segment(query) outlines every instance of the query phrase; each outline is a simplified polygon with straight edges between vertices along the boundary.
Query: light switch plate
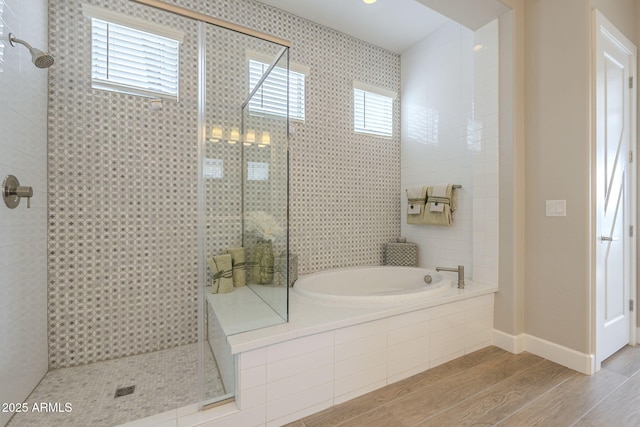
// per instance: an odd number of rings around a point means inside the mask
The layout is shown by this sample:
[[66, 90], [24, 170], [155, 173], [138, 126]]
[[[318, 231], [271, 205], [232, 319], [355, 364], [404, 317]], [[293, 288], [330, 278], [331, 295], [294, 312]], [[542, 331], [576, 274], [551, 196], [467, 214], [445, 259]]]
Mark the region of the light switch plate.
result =
[[566, 200], [546, 200], [546, 216], [566, 216]]

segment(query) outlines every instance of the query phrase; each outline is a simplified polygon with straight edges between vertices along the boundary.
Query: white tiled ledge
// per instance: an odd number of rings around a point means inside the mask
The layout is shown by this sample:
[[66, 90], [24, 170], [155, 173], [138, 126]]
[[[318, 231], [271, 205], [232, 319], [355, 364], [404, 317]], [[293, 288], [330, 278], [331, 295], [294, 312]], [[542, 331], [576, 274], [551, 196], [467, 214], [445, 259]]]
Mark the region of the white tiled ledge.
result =
[[[262, 297], [257, 294], [249, 286], [235, 287], [232, 292], [224, 294], [217, 294], [205, 293], [209, 304], [214, 310], [224, 333], [227, 337], [243, 332], [274, 325], [281, 324], [285, 321], [276, 311], [266, 304], [264, 300], [274, 301], [283, 305], [283, 307], [276, 307], [283, 311], [286, 300], [286, 288], [277, 288], [259, 287], [256, 291], [261, 292]], [[274, 290], [283, 294], [280, 298], [268, 294]]]
[[461, 290], [454, 287], [448, 292], [433, 298], [422, 299], [418, 298], [411, 302], [352, 305], [340, 305], [315, 301], [297, 294], [292, 287], [289, 296], [289, 322], [233, 335], [227, 337], [232, 353], [236, 354], [298, 338], [381, 319], [388, 317], [493, 293], [498, 291], [497, 285], [467, 281], [465, 289]]

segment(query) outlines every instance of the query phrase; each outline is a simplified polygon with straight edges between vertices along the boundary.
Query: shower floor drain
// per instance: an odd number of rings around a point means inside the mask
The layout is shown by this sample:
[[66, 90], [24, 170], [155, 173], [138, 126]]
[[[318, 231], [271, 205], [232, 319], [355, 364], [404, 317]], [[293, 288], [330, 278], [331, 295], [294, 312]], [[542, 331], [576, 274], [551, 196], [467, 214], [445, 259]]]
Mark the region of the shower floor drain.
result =
[[116, 398], [119, 397], [131, 394], [133, 394], [135, 390], [136, 385], [131, 386], [119, 388], [117, 389], [114, 397]]

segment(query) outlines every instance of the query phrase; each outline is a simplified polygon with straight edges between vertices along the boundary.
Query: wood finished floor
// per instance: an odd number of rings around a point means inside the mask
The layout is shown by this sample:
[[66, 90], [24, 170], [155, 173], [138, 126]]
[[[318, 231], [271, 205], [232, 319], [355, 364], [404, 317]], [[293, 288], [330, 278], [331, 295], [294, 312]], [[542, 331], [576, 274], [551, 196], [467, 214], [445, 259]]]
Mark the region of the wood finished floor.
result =
[[586, 376], [529, 353], [511, 354], [495, 347], [489, 347], [439, 366], [427, 371], [289, 424], [286, 427], [365, 426], [369, 427], [434, 426], [560, 426], [640, 427], [640, 346], [627, 346], [604, 362], [600, 371], [592, 376]]

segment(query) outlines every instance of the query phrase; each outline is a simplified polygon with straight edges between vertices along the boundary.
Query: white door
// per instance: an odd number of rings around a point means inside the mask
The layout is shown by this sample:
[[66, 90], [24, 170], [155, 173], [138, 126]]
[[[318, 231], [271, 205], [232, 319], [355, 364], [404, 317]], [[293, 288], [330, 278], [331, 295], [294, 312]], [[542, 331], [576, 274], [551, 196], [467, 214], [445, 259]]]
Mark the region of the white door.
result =
[[596, 269], [596, 338], [596, 370], [602, 361], [630, 342], [632, 317], [630, 311], [631, 285], [635, 275], [634, 247], [631, 229], [635, 215], [635, 175], [631, 163], [635, 142], [635, 89], [631, 79], [635, 77], [636, 47], [603, 17], [599, 12], [595, 11], [596, 46], [595, 63], [596, 91], [595, 95], [596, 117], [596, 169], [595, 174], [596, 186], [596, 237], [595, 241]]

